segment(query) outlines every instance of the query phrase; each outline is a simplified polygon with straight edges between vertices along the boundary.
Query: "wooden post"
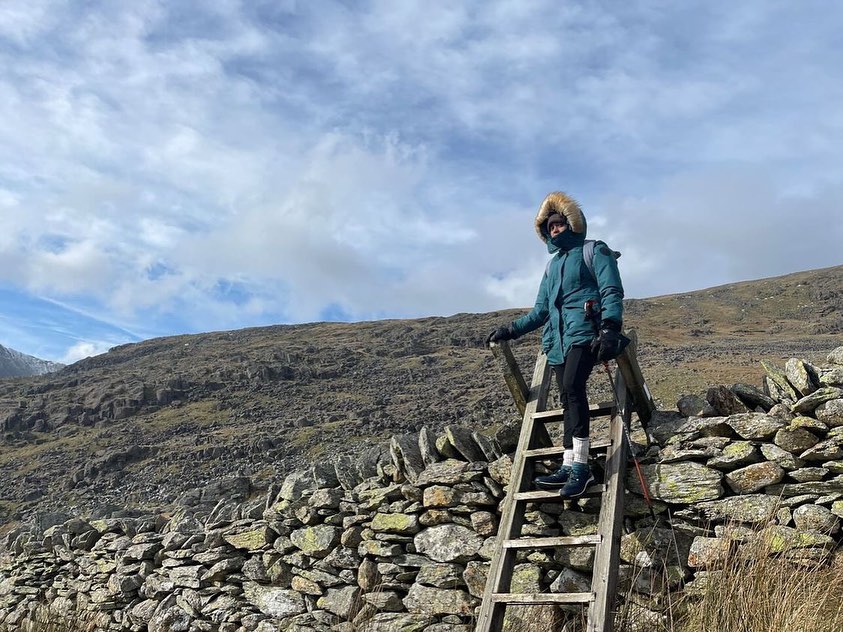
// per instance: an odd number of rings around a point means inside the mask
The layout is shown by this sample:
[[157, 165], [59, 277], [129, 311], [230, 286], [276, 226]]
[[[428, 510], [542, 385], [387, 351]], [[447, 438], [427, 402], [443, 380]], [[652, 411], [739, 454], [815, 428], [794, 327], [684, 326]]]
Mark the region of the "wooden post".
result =
[[478, 632], [496, 632], [502, 629], [503, 618], [506, 604], [496, 602], [493, 597], [496, 593], [509, 592], [515, 557], [514, 552], [505, 550], [503, 544], [506, 540], [519, 537], [524, 520], [524, 510], [516, 507], [515, 493], [529, 488], [533, 473], [533, 462], [527, 460], [525, 455], [534, 440], [534, 427], [543, 423], [534, 421], [533, 414], [545, 410], [550, 383], [550, 369], [545, 355], [540, 353], [536, 363], [522, 423], [522, 427], [509, 481], [507, 495], [502, 506], [497, 536], [496, 553], [492, 561], [485, 587], [483, 600], [476, 628]]
[[637, 334], [633, 329], [625, 333], [632, 341], [616, 360], [618, 368], [623, 377], [633, 401], [633, 406], [638, 414], [642, 425], [645, 429], [657, 407], [647, 387], [637, 360]]
[[529, 390], [512, 352], [508, 341], [502, 341], [497, 343], [493, 342], [490, 344], [494, 357], [497, 359], [502, 371], [507, 385], [513, 397], [520, 415], [524, 416], [529, 395]]
[[618, 398], [618, 407], [611, 423], [611, 443], [608, 449], [605, 467], [605, 482], [606, 488], [601, 501], [598, 531], [604, 538], [597, 550], [593, 571], [592, 590], [596, 597], [589, 607], [587, 632], [609, 632], [613, 631], [614, 605], [617, 588], [623, 516], [624, 480], [627, 452], [623, 426], [628, 425], [631, 412], [628, 405], [627, 396], [628, 391], [622, 375], [619, 371], [616, 375], [616, 394]]

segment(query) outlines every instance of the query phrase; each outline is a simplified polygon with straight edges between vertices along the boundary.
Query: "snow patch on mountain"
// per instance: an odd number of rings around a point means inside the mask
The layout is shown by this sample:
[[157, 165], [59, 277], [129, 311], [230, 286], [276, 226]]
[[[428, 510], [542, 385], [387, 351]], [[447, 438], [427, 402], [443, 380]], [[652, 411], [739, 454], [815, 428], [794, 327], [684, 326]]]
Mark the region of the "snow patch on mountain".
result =
[[27, 355], [10, 348], [0, 345], [0, 378], [33, 376], [58, 371], [66, 365], [59, 363], [43, 360], [33, 356]]

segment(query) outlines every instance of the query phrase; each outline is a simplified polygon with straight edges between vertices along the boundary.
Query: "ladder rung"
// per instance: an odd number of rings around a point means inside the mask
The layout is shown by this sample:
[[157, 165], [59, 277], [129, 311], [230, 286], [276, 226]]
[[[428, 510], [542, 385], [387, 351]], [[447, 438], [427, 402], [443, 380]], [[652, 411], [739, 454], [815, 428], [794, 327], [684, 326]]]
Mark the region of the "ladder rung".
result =
[[551, 548], [565, 546], [573, 546], [596, 545], [602, 541], [602, 535], [588, 535], [584, 536], [564, 536], [533, 538], [522, 538], [504, 541], [503, 547], [510, 549], [528, 549]]
[[[552, 447], [539, 448], [527, 450], [524, 452], [525, 458], [544, 458], [562, 455], [564, 452], [565, 448], [561, 446], [550, 446]], [[591, 442], [590, 451], [598, 451], [607, 449], [611, 444], [611, 440], [606, 440], [602, 441]]]
[[586, 592], [584, 593], [496, 593], [492, 595], [493, 602], [498, 603], [530, 605], [573, 604], [582, 604], [589, 603], [594, 600], [594, 592]]
[[[537, 490], [533, 491], [518, 492], [513, 495], [516, 501], [538, 502], [557, 502], [570, 499], [560, 497], [559, 490]], [[603, 493], [606, 485], [600, 484], [589, 486], [581, 497], [599, 495]]]
[[[554, 409], [546, 411], [538, 412], [532, 414], [534, 420], [546, 423], [562, 421], [563, 415], [563, 409]], [[613, 414], [614, 408], [614, 402], [602, 402], [597, 404], [593, 404], [589, 406], [590, 417], [596, 417]]]

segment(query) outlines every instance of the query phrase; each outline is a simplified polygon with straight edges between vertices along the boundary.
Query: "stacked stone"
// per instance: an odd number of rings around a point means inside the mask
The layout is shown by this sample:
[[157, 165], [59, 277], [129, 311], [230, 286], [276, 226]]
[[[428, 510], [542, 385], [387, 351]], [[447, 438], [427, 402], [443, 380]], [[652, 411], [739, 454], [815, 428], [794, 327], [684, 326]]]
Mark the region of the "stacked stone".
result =
[[[167, 520], [157, 517], [87, 521], [74, 518], [38, 534], [18, 530], [7, 539], [12, 562], [0, 568], [0, 630], [19, 630], [45, 607], [52, 616], [92, 620], [102, 630], [205, 630], [226, 632], [284, 630], [469, 630], [482, 593], [497, 524], [496, 511], [509, 475], [510, 457], [501, 457], [500, 442], [453, 425], [437, 438], [424, 428], [419, 434], [394, 437], [388, 454], [369, 455], [356, 464], [345, 459], [291, 474], [260, 503], [220, 501], [214, 509], [202, 515], [194, 502]], [[500, 435], [504, 445], [511, 447], [513, 431]], [[240, 479], [224, 485], [242, 488]]]
[[[249, 498], [250, 482], [236, 476], [191, 495], [174, 515], [98, 520], [55, 518], [56, 524], [11, 531], [0, 548], [0, 631], [25, 629], [42, 609], [57, 617], [90, 621], [100, 630], [242, 632], [352, 630], [367, 632], [410, 630], [436, 632], [470, 630], [482, 596], [519, 428], [509, 426], [492, 438], [452, 425], [437, 437], [428, 430], [392, 438], [388, 450], [369, 448], [356, 460], [343, 458], [291, 474], [262, 498]], [[711, 388], [705, 397], [681, 399], [678, 413], [658, 412], [650, 427], [655, 442], [642, 458], [655, 520], [643, 500], [641, 485], [632, 467], [627, 479], [626, 527], [621, 546], [621, 588], [635, 595], [630, 604], [638, 620], [659, 621], [660, 598], [666, 588], [700, 589], [711, 578], [712, 568], [738, 548], [766, 539], [773, 553], [808, 566], [826, 561], [837, 550], [843, 506], [843, 346], [829, 356], [829, 366], [816, 366], [791, 358], [782, 370], [767, 364], [764, 390], [745, 385]], [[590, 591], [594, 547], [520, 552], [513, 575], [512, 592]], [[524, 536], [589, 535], [597, 532], [599, 497], [568, 503], [528, 504]], [[507, 608], [512, 629], [529, 629], [557, 619], [560, 610], [552, 606]]]
[[[725, 561], [738, 547], [765, 544], [768, 552], [810, 567], [829, 560], [837, 553], [843, 514], [843, 346], [830, 353], [827, 366], [815, 366], [793, 357], [781, 369], [764, 361], [764, 389], [743, 385], [710, 388], [705, 397], [686, 396], [678, 402], [679, 414], [659, 413], [651, 431], [657, 443], [645, 454], [643, 471], [650, 495], [656, 500], [654, 510], [663, 518], [670, 509], [670, 530], [656, 523], [630, 508], [627, 512], [637, 528], [622, 541], [623, 579], [642, 597], [652, 596], [652, 608], [665, 587], [701, 590], [710, 579], [709, 570]], [[634, 471], [628, 473], [627, 488], [641, 495], [641, 485]], [[645, 612], [657, 619], [656, 612]]]

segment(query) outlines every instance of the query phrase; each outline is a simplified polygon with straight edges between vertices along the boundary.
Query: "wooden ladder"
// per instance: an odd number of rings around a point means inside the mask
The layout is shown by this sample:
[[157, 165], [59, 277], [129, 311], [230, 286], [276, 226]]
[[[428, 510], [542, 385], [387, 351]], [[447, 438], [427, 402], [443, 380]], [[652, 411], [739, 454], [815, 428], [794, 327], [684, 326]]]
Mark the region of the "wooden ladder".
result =
[[[557, 491], [532, 490], [535, 461], [554, 457], [561, 458], [565, 448], [553, 445], [545, 423], [562, 421], [562, 410], [545, 411], [552, 373], [545, 355], [540, 353], [535, 366], [531, 387], [527, 389], [507, 342], [493, 344], [492, 349], [501, 363], [506, 381], [523, 416], [523, 421], [506, 498], [503, 505], [496, 543], [476, 630], [480, 632], [497, 632], [502, 630], [506, 605], [588, 605], [587, 632], [612, 632], [617, 583], [623, 511], [623, 489], [627, 454], [624, 425], [629, 428], [632, 410], [636, 410], [644, 428], [656, 407], [643, 380], [635, 355], [635, 337], [632, 331], [633, 342], [617, 360], [618, 368], [614, 379], [615, 395], [613, 403], [590, 406], [592, 420], [606, 415], [611, 417], [608, 441], [592, 443], [592, 452], [606, 450], [603, 484], [589, 486], [586, 496], [602, 495], [597, 534], [581, 536], [521, 537], [527, 503], [564, 502]], [[575, 593], [512, 593], [509, 588], [518, 551], [582, 546], [596, 546], [591, 591]], [[603, 371], [603, 367], [597, 364], [595, 371]]]

